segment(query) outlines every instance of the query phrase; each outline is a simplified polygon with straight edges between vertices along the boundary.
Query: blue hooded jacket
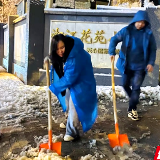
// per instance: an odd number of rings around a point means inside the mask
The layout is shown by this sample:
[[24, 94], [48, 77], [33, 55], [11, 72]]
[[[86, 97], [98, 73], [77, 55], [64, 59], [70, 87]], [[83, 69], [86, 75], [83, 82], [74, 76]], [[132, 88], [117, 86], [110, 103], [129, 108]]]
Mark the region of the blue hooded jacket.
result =
[[[111, 39], [109, 47], [109, 54], [112, 55], [116, 55], [115, 51], [116, 47], [119, 42], [122, 42], [121, 49], [119, 55], [119, 57], [117, 61], [116, 66], [122, 74], [124, 74], [126, 67], [126, 62], [127, 62], [126, 58], [127, 52], [129, 48], [130, 32], [132, 32], [132, 24], [133, 26], [135, 22], [143, 20], [146, 21], [146, 25], [144, 29], [143, 40], [143, 48], [145, 65], [144, 68], [149, 64], [151, 64], [153, 67], [155, 62], [156, 56], [156, 44], [155, 39], [151, 30], [151, 27], [147, 12], [145, 11], [138, 11], [135, 15], [130, 24], [127, 26], [123, 28], [114, 36]], [[131, 66], [134, 68], [136, 68], [136, 66]]]
[[64, 112], [65, 110], [66, 112], [65, 97], [66, 96], [62, 97], [61, 92], [68, 88], [70, 89], [70, 94], [76, 110], [84, 132], [88, 131], [91, 128], [95, 121], [97, 117], [97, 101], [96, 84], [94, 76], [93, 69], [91, 61], [91, 57], [88, 52], [87, 53], [84, 49], [84, 45], [80, 39], [75, 37], [70, 37], [74, 39], [74, 45], [64, 65], [64, 75], [63, 77], [59, 79], [59, 78], [55, 71], [54, 72], [54, 82], [50, 85], [49, 89], [57, 96], [62, 106]]

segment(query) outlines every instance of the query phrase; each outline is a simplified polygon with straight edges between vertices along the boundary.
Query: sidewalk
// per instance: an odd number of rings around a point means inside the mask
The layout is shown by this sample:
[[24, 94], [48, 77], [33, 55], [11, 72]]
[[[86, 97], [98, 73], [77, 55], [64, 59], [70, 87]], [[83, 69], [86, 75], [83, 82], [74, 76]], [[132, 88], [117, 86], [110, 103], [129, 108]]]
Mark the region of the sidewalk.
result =
[[1, 65], [0, 68], [0, 79], [2, 80], [6, 79], [4, 80], [8, 79], [9, 80], [13, 80], [24, 83], [20, 80], [20, 79], [13, 74], [9, 73], [7, 73], [7, 72]]
[[0, 72], [7, 72], [1, 65], [0, 67]]

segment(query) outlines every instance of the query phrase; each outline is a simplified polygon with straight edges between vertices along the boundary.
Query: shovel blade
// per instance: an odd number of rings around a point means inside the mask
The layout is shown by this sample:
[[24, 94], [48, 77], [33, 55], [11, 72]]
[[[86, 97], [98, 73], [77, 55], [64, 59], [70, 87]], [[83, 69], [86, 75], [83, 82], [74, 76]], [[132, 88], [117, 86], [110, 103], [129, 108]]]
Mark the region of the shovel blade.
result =
[[49, 149], [54, 151], [59, 155], [61, 155], [61, 151], [62, 143], [60, 142], [55, 142], [57, 143], [52, 143], [51, 145], [51, 149], [48, 143], [46, 143], [40, 144], [39, 149], [40, 151], [42, 148]]
[[123, 147], [125, 144], [130, 145], [127, 134], [119, 134], [121, 135], [114, 134], [110, 134], [108, 135], [110, 146], [113, 148], [117, 146], [119, 146]]

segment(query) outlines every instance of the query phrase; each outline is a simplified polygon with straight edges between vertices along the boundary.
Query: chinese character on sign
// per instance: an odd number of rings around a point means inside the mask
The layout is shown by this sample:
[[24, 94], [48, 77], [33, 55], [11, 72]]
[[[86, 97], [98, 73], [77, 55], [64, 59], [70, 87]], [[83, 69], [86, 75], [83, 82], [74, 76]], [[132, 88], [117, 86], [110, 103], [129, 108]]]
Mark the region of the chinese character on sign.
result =
[[157, 146], [156, 152], [155, 155], [154, 160], [160, 160], [160, 146]]
[[81, 39], [83, 43], [84, 42], [90, 44], [92, 44], [92, 39], [90, 35], [91, 33], [90, 29], [86, 30], [88, 31], [84, 30], [83, 30]]
[[87, 52], [90, 53], [92, 53], [93, 49], [91, 48], [87, 48]]
[[98, 48], [98, 52], [99, 54], [103, 54], [103, 49], [102, 48]]
[[100, 48], [87, 48], [87, 52], [89, 53], [93, 53], [104, 54], [108, 54], [108, 49]]
[[71, 36], [75, 36], [76, 32], [77, 31], [74, 31], [72, 32], [67, 29], [67, 34], [68, 32]]
[[98, 52], [96, 48], [94, 48], [93, 51], [93, 53], [97, 53]]
[[96, 34], [96, 36], [94, 40], [94, 43], [100, 42], [100, 44], [106, 44], [107, 42], [106, 38], [102, 35], [105, 33], [102, 29], [101, 31], [98, 31], [94, 34]]
[[117, 31], [114, 31], [114, 35], [118, 34], [117, 33]]
[[53, 29], [53, 33], [51, 34], [51, 38], [52, 37], [58, 34], [65, 34], [63, 32], [59, 32], [59, 28], [55, 28], [57, 29]]

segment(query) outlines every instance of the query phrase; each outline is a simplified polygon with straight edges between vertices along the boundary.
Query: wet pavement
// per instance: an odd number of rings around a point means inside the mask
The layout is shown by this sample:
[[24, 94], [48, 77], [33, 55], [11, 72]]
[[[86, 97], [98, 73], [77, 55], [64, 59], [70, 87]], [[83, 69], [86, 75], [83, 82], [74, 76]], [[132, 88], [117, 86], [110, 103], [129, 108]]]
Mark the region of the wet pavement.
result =
[[[140, 102], [138, 108], [138, 112], [141, 117], [139, 121], [133, 121], [127, 118], [127, 112], [128, 102], [126, 103], [120, 102], [118, 99], [117, 103], [119, 126], [120, 130], [120, 134], [126, 133], [129, 136], [130, 144], [133, 150], [132, 155], [126, 157], [116, 155], [110, 147], [107, 135], [114, 132], [114, 122], [113, 113], [112, 102], [108, 103], [108, 102], [103, 101], [103, 104], [99, 103], [99, 114], [96, 122], [91, 130], [81, 136], [79, 140], [72, 142], [62, 142], [62, 156], [69, 155], [72, 160], [79, 160], [83, 156], [88, 154], [95, 155], [96, 159], [113, 160], [118, 160], [123, 159], [134, 160], [153, 160], [156, 149], [156, 147], [160, 145], [160, 106], [159, 108], [160, 102], [158, 102], [158, 106], [142, 106]], [[11, 154], [20, 154], [23, 147], [30, 145], [33, 147], [37, 147], [35, 137], [47, 135], [47, 130], [48, 120], [46, 116], [40, 117], [33, 116], [24, 118], [20, 125], [16, 126], [9, 125], [9, 120], [4, 126], [5, 123], [0, 124], [0, 130], [2, 134], [2, 137], [0, 141], [0, 160], [10, 160]], [[56, 135], [65, 134], [65, 129], [60, 129], [59, 124], [61, 123], [53, 121], [53, 134]], [[59, 106], [56, 112], [57, 113], [53, 113], [54, 119], [61, 117], [66, 117]], [[4, 72], [0, 72], [0, 78], [5, 77], [10, 75], [13, 80], [17, 79], [14, 76]], [[4, 117], [6, 113], [1, 111], [0, 116], [1, 123], [5, 121]], [[15, 112], [15, 110], [10, 110], [10, 112]], [[17, 117], [14, 117], [11, 121]]]

